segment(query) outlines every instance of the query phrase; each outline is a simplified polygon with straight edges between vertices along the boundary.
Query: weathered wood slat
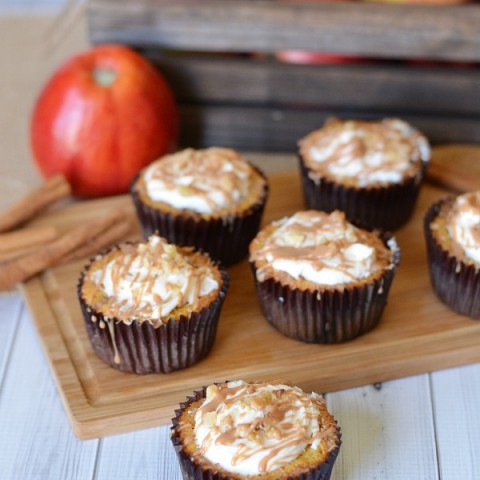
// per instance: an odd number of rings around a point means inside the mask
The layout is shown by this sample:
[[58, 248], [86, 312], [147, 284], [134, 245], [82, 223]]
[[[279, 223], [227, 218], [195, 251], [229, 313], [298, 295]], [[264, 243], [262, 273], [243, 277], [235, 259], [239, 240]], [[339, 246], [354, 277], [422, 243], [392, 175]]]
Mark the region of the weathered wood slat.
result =
[[[473, 479], [480, 479], [480, 431], [478, 427], [480, 423], [480, 364], [477, 363], [469, 366], [432, 373], [432, 391], [439, 465], [442, 480]], [[467, 457], [470, 461], [463, 461], [462, 456], [463, 452], [468, 452]]]
[[371, 385], [333, 393], [326, 395], [327, 404], [341, 427], [343, 443], [339, 457], [333, 471], [332, 480], [355, 479], [386, 479], [435, 480], [439, 478], [436, 461], [435, 440], [432, 418], [432, 408], [429, 399], [428, 374], [382, 383], [379, 390]]
[[153, 49], [147, 49], [142, 52], [166, 77], [175, 90], [178, 101], [182, 103], [197, 103], [206, 104], [225, 103], [296, 106], [314, 106], [326, 108], [335, 108], [439, 113], [476, 114], [480, 111], [480, 70], [475, 68], [423, 67], [382, 63], [367, 63], [332, 65], [291, 65], [268, 59], [236, 58], [225, 56], [220, 58], [189, 55], [167, 55]]
[[394, 114], [410, 122], [424, 132], [433, 143], [480, 143], [480, 117], [471, 117], [416, 115], [399, 112], [371, 112], [319, 109], [296, 109], [250, 106], [193, 105], [181, 107], [182, 136], [181, 143], [185, 146], [226, 146], [243, 150], [296, 151], [297, 141], [310, 131], [320, 127], [329, 116], [338, 116], [342, 118], [380, 118]]
[[463, 60], [480, 60], [480, 6], [435, 6], [389, 5], [354, 3], [323, 3], [293, 2], [284, 0], [270, 1], [245, 1], [226, 2], [221, 0], [196, 2], [189, 1], [145, 0], [133, 2], [129, 0], [91, 0], [89, 4], [89, 23], [91, 39], [96, 43], [109, 42], [120, 42], [138, 45], [158, 45], [165, 48], [184, 50], [230, 51], [272, 51], [290, 48], [394, 58], [424, 58]]
[[88, 479], [93, 477], [98, 442], [95, 440], [82, 442], [74, 437], [67, 419], [43, 354], [39, 347], [38, 339], [28, 314], [24, 308], [18, 327], [13, 348], [0, 397], [0, 450], [2, 454], [0, 465], [0, 477], [4, 480], [31, 479], [45, 480], [56, 479]]

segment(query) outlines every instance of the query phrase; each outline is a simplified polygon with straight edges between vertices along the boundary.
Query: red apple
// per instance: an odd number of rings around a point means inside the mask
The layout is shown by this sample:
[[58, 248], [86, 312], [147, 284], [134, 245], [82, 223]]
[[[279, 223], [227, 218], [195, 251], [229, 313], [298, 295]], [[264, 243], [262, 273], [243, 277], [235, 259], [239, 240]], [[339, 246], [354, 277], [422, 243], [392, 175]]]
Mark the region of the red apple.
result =
[[175, 147], [178, 136], [178, 114], [173, 94], [163, 77], [141, 56], [129, 48], [118, 45], [105, 45], [95, 47], [70, 59], [52, 76], [41, 92], [34, 109], [31, 121], [31, 145], [37, 165], [44, 176], [49, 177], [59, 172], [64, 173], [71, 184], [75, 195], [90, 197], [110, 195], [126, 192], [133, 176], [143, 167]]

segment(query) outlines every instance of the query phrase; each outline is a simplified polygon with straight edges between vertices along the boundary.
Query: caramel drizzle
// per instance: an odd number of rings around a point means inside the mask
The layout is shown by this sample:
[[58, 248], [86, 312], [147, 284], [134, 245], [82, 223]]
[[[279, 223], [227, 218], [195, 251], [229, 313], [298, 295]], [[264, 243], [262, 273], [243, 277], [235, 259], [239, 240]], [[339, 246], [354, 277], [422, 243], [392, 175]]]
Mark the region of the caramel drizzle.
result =
[[[151, 179], [161, 181], [167, 190], [178, 190], [186, 194], [202, 197], [211, 209], [218, 208], [217, 203], [208, 194], [213, 191], [221, 193], [228, 205], [233, 205], [241, 202], [248, 193], [253, 171], [246, 161], [234, 150], [222, 148], [211, 148], [204, 150], [187, 149], [183, 151], [163, 158], [151, 167]], [[192, 177], [192, 182], [187, 185], [178, 184], [178, 178]], [[232, 171], [225, 171], [221, 168], [227, 163], [233, 164]]]
[[[338, 120], [331, 122], [323, 128], [312, 133], [300, 142], [301, 149], [303, 157], [309, 160], [309, 164], [316, 172], [330, 172], [332, 166], [340, 163], [347, 165], [355, 161], [362, 161], [362, 170], [357, 177], [366, 178], [380, 170], [390, 170], [401, 171], [406, 174], [411, 174], [416, 171], [416, 163], [421, 157], [419, 142], [426, 142], [425, 137], [415, 130], [403, 131], [398, 128], [398, 121], [387, 120], [380, 122], [352, 121], [342, 122]], [[334, 143], [338, 143], [327, 157], [320, 162], [314, 160], [308, 152], [313, 147], [326, 149]], [[367, 153], [377, 153], [382, 155], [382, 161], [379, 166], [369, 165], [366, 160]], [[350, 132], [354, 135], [346, 141], [337, 141], [343, 132]]]
[[[106, 255], [95, 263], [95, 271], [101, 271], [99, 281], [90, 280], [93, 287], [85, 300], [89, 304], [93, 305], [110, 317], [142, 320], [150, 318], [155, 308], [167, 300], [154, 291], [156, 276], [150, 273], [140, 281], [138, 271], [129, 281], [133, 301], [128, 305], [127, 299], [119, 300], [120, 288], [120, 282], [125, 282], [132, 264], [136, 261], [163, 272], [186, 269], [186, 277], [184, 285], [179, 286], [172, 283], [166, 283], [166, 290], [175, 291], [177, 307], [181, 307], [187, 303], [186, 293], [190, 288], [180, 288], [190, 285], [193, 292], [192, 296], [193, 300], [192, 307], [196, 308], [198, 304], [202, 279], [210, 273], [207, 267], [203, 265], [194, 267], [188, 262], [188, 258], [176, 252], [174, 256], [168, 256], [165, 250], [165, 243], [162, 241], [153, 247], [148, 243], [148, 248], [141, 249], [132, 245], [122, 245], [119, 250]], [[113, 288], [112, 296], [101, 295], [108, 269], [110, 269]], [[152, 295], [158, 305], [152, 305], [145, 303], [144, 298], [148, 295]], [[95, 305], [100, 301], [101, 305]], [[161, 319], [165, 321], [169, 319]]]
[[[254, 250], [252, 254], [252, 260], [268, 259], [269, 260], [263, 267], [259, 267], [257, 271], [259, 275], [265, 274], [271, 267], [271, 263], [277, 260], [283, 259], [303, 261], [309, 262], [315, 270], [319, 271], [325, 268], [338, 271], [353, 280], [357, 279], [350, 271], [353, 265], [358, 264], [362, 265], [372, 273], [378, 271], [381, 266], [389, 263], [391, 254], [384, 246], [375, 234], [358, 229], [347, 222], [344, 214], [338, 211], [328, 214], [321, 212], [308, 211], [297, 214], [299, 220], [279, 228], [265, 243], [261, 249]], [[360, 261], [352, 261], [345, 257], [345, 249], [355, 243], [371, 246], [374, 250], [373, 258], [369, 257]], [[313, 245], [299, 246], [278, 245], [277, 240], [292, 234], [303, 236], [306, 241], [314, 239]], [[334, 258], [338, 258], [339, 265], [333, 265], [330, 261]], [[311, 221], [308, 225], [300, 222]], [[315, 244], [318, 240], [321, 236], [320, 244]]]
[[[231, 445], [236, 442], [240, 443], [238, 449], [232, 459], [232, 465], [236, 465], [260, 453], [265, 453], [258, 465], [258, 472], [263, 473], [269, 470], [273, 470], [285, 462], [285, 459], [275, 459], [283, 450], [300, 443], [310, 445], [316, 440], [322, 441], [326, 436], [333, 433], [335, 438], [329, 447], [330, 451], [336, 446], [336, 434], [329, 428], [323, 428], [321, 424], [319, 430], [314, 436], [305, 427], [286, 420], [288, 415], [294, 408], [302, 408], [306, 411], [304, 418], [320, 421], [318, 405], [325, 401], [321, 399], [312, 399], [303, 392], [292, 388], [271, 390], [271, 401], [264, 402], [261, 397], [255, 396], [256, 391], [273, 384], [260, 383], [258, 384], [243, 384], [229, 389], [226, 383], [217, 387], [213, 385], [213, 397], [197, 411], [197, 428], [201, 426], [208, 413], [230, 408], [235, 402], [250, 402], [251, 408], [264, 410], [264, 416], [255, 418], [251, 423], [241, 423], [234, 427], [232, 417], [226, 416], [223, 421], [223, 425], [212, 427], [200, 446], [200, 454], [204, 455], [212, 444], [225, 445]], [[275, 444], [267, 446], [265, 442], [269, 437], [277, 440]], [[246, 442], [245, 438], [254, 442], [257, 446], [252, 446]], [[221, 426], [226, 430], [221, 433]]]
[[105, 321], [108, 327], [110, 336], [111, 337], [114, 354], [114, 358], [113, 359], [115, 364], [120, 365], [121, 361], [121, 359], [116, 341], [114, 320], [107, 317], [104, 317], [104, 321]]

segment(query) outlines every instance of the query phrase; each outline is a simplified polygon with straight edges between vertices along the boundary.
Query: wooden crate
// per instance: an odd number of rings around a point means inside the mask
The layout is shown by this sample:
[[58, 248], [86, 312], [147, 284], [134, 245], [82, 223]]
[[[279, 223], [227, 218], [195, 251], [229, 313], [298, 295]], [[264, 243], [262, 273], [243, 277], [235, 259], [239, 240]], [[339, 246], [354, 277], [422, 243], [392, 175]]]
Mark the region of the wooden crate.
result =
[[[93, 43], [118, 42], [137, 48], [165, 74], [175, 91], [181, 111], [183, 144], [191, 146], [223, 145], [241, 149], [295, 151], [297, 139], [321, 125], [328, 116], [367, 118], [399, 116], [418, 126], [436, 143], [459, 142], [480, 143], [480, 34], [480, 5], [436, 6], [394, 5], [359, 3], [317, 3], [280, 0], [260, 1], [252, 0], [234, 1], [90, 0], [88, 12], [90, 36]], [[342, 64], [304, 65], [280, 63], [273, 54], [286, 49], [295, 49], [361, 56], [376, 60]], [[435, 65], [412, 64], [405, 59], [426, 59], [436, 61]]]

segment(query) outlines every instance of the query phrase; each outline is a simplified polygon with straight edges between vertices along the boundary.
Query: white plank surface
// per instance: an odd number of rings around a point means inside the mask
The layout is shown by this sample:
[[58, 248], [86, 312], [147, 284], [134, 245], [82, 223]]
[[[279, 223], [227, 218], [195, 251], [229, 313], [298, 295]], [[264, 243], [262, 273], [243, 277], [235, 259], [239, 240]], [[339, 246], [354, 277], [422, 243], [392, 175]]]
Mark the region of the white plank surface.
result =
[[432, 391], [435, 416], [440, 475], [442, 480], [473, 479], [480, 479], [480, 364], [475, 364], [437, 372], [431, 374]]
[[[71, 430], [57, 391], [40, 347], [32, 324], [26, 309], [23, 309], [14, 341], [7, 369], [0, 393], [0, 479], [5, 480], [27, 480], [76, 479], [83, 480], [93, 477], [98, 441], [81, 441], [75, 438]], [[2, 313], [0, 317], [3, 323], [6, 319]]]
[[169, 437], [169, 426], [163, 426], [132, 433], [119, 435], [102, 439], [100, 450], [101, 454], [98, 462], [96, 480], [105, 480], [109, 479], [124, 480], [132, 479], [153, 480], [163, 479], [168, 480], [182, 480], [181, 474], [177, 462], [175, 453]]
[[432, 480], [438, 478], [433, 421], [428, 378], [426, 374], [383, 383], [378, 389], [371, 385], [333, 393], [326, 396], [328, 406], [341, 427], [343, 444], [331, 480], [377, 479], [382, 480]]
[[[327, 403], [342, 428], [343, 444], [331, 480], [421, 480], [477, 480], [480, 476], [480, 363], [459, 368], [382, 383], [380, 390], [371, 385], [327, 394]], [[73, 435], [29, 316], [18, 296], [0, 297], [0, 365], [6, 366], [0, 386], [0, 480], [30, 479], [135, 480], [151, 479], [180, 480], [181, 476], [173, 448], [170, 443], [168, 426], [90, 441], [78, 441]]]
[[0, 295], [0, 392], [2, 383], [7, 366], [15, 332], [16, 332], [21, 310], [23, 303], [19, 295], [12, 293], [5, 293]]

